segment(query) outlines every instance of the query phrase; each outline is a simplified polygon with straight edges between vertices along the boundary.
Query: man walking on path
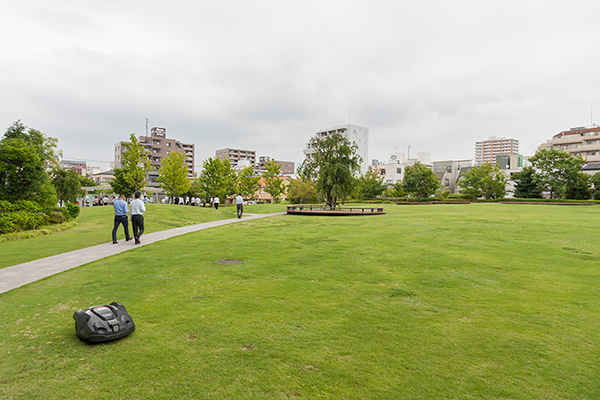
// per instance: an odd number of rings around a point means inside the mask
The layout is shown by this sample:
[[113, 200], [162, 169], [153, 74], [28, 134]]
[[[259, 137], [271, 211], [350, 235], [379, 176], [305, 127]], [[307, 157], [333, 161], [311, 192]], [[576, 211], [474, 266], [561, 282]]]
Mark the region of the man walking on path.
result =
[[239, 220], [242, 216], [243, 212], [243, 199], [241, 195], [241, 193], [239, 193], [236, 197], [235, 199], [237, 211], [237, 217]]
[[126, 242], [132, 239], [129, 234], [128, 221], [127, 213], [128, 213], [127, 207], [127, 203], [125, 201], [125, 194], [120, 194], [118, 199], [113, 202], [115, 212], [114, 223], [114, 227], [112, 233], [112, 243], [117, 245], [117, 237], [116, 239], [117, 230], [120, 224], [123, 224], [124, 228], [124, 232], [126, 237]]
[[213, 204], [215, 209], [218, 210], [218, 209], [220, 202], [219, 197], [215, 196], [213, 200]]
[[136, 192], [134, 196], [134, 200], [130, 203], [130, 210], [133, 233], [135, 240], [135, 244], [140, 244], [140, 238], [144, 231], [144, 219], [143, 214], [146, 210], [144, 202], [140, 198], [141, 195], [140, 192]]

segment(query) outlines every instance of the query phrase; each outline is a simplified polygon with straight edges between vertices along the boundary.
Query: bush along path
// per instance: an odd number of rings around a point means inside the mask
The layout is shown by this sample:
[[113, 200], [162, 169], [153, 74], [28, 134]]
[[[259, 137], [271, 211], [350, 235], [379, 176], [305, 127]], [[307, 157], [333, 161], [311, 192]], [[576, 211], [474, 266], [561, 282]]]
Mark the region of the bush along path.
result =
[[245, 214], [243, 219], [229, 219], [209, 222], [166, 230], [142, 235], [142, 244], [136, 245], [131, 241], [121, 241], [118, 245], [114, 245], [110, 242], [32, 261], [0, 269], [0, 294], [41, 279], [103, 258], [137, 248], [141, 245], [146, 245], [176, 236], [201, 230], [216, 227], [233, 223], [285, 214], [285, 212], [268, 214]]

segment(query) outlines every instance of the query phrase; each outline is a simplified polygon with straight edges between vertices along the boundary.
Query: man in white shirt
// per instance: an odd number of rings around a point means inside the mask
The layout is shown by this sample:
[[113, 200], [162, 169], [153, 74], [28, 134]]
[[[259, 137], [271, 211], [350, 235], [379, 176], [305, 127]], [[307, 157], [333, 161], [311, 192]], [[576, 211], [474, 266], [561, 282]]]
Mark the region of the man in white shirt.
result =
[[241, 193], [239, 193], [237, 197], [236, 195], [235, 202], [236, 202], [237, 214], [238, 219], [240, 219], [242, 217], [243, 211], [243, 199], [241, 195]]
[[213, 205], [216, 210], [218, 210], [219, 204], [220, 204], [220, 200], [218, 196], [215, 196], [213, 200]]
[[144, 219], [143, 214], [146, 210], [144, 202], [140, 198], [141, 195], [140, 192], [136, 192], [134, 196], [134, 200], [130, 203], [130, 210], [133, 233], [135, 240], [135, 244], [140, 244], [140, 237], [144, 231]]

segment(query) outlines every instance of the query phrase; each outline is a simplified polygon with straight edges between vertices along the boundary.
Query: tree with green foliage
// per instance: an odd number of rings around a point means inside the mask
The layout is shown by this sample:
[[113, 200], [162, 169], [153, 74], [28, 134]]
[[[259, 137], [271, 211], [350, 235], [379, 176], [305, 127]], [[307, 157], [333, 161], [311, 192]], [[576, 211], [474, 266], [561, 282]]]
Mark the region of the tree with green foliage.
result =
[[340, 134], [337, 133], [329, 136], [311, 138], [309, 145], [314, 151], [311, 156], [306, 158], [300, 168], [300, 175], [307, 180], [316, 179], [317, 185], [317, 190], [325, 199], [328, 206], [333, 207], [341, 201], [342, 202], [353, 192], [356, 181], [356, 175], [360, 169], [361, 157], [357, 154], [358, 148], [356, 144], [352, 144]]
[[598, 172], [590, 177], [590, 179], [592, 187], [592, 199], [596, 200], [600, 200], [600, 172]]
[[238, 172], [237, 177], [237, 192], [241, 194], [244, 199], [253, 199], [256, 191], [260, 186], [259, 184], [260, 178], [259, 176], [255, 176], [253, 167], [248, 166]]
[[125, 173], [124, 169], [120, 168], [116, 168], [113, 170], [114, 174], [114, 178], [109, 182], [115, 194], [123, 194], [127, 197], [131, 197], [135, 192], [129, 184], [125, 179]]
[[543, 189], [541, 185], [533, 167], [525, 167], [522, 171], [513, 174], [512, 178], [515, 183], [514, 197], [519, 198], [542, 198]]
[[572, 188], [578, 185], [576, 181], [581, 180], [577, 174], [582, 171], [582, 167], [585, 162], [581, 156], [574, 157], [570, 154], [566, 152], [553, 149], [542, 149], [529, 159], [532, 165], [536, 169], [536, 173], [543, 188], [550, 193], [550, 198], [564, 198], [566, 195], [567, 185], [570, 179], [574, 181], [570, 184]]
[[582, 200], [589, 200], [592, 196], [591, 179], [589, 175], [585, 173], [581, 172], [577, 172], [572, 174], [569, 178], [566, 183], [565, 190], [565, 199]]
[[59, 201], [66, 203], [76, 203], [78, 197], [82, 196], [85, 192], [81, 188], [80, 174], [73, 170], [66, 170], [59, 167], [54, 167], [51, 173], [52, 179], [51, 181], [55, 189]]
[[57, 143], [56, 139], [47, 137], [40, 131], [25, 127], [20, 121], [16, 121], [8, 128], [0, 142], [0, 200], [7, 200], [11, 202], [22, 200], [31, 200], [48, 207], [56, 204], [56, 196], [46, 169], [48, 166], [57, 164], [55, 147]]
[[284, 193], [285, 189], [283, 182], [283, 178], [280, 177], [280, 165], [273, 160], [269, 160], [265, 165], [265, 171], [262, 175], [265, 181], [265, 192], [272, 196], [272, 203], [276, 203], [279, 202], [279, 197]]
[[367, 200], [374, 199], [384, 193], [387, 187], [384, 181], [384, 177], [375, 171], [370, 167], [365, 174], [358, 178], [357, 193], [357, 197], [361, 199]]
[[208, 197], [208, 193], [205, 190], [201, 181], [197, 179], [195, 179], [191, 181], [191, 183], [190, 188], [188, 192], [190, 196], [196, 197], [200, 197], [201, 199], [205, 199]]
[[218, 196], [224, 204], [225, 197], [234, 193], [236, 188], [236, 174], [228, 159], [224, 160], [217, 158], [208, 158], [203, 163], [203, 168], [199, 178], [203, 189], [210, 196]]
[[319, 199], [317, 194], [316, 185], [314, 181], [306, 180], [299, 178], [297, 179], [291, 179], [289, 184], [287, 188], [287, 200], [292, 204], [310, 204], [317, 203]]
[[472, 195], [477, 198], [482, 197], [485, 199], [495, 199], [504, 197], [506, 192], [507, 176], [496, 166], [494, 166], [490, 163], [486, 163], [475, 167], [463, 174], [458, 184], [462, 187], [461, 193], [468, 195]]
[[191, 185], [190, 179], [188, 177], [187, 167], [185, 163], [185, 155], [176, 151], [171, 151], [166, 157], [162, 159], [161, 166], [159, 170], [159, 175], [157, 179], [161, 187], [170, 198], [184, 194], [190, 189]]
[[88, 176], [84, 176], [77, 174], [79, 175], [80, 185], [84, 187], [88, 187], [97, 186], [97, 183], [92, 179]]
[[404, 173], [402, 184], [403, 190], [411, 197], [421, 200], [429, 197], [436, 193], [436, 191], [441, 185], [434, 172], [429, 168], [418, 161], [414, 164], [406, 167]]
[[390, 188], [386, 189], [385, 194], [386, 197], [398, 198], [402, 198], [406, 196], [407, 194], [403, 187], [402, 181], [399, 181], [394, 185]]
[[[152, 168], [149, 154], [139, 142], [133, 133], [130, 136], [130, 142], [123, 144], [126, 149], [123, 154], [122, 159], [122, 167], [114, 170], [115, 174], [115, 178], [111, 181], [111, 185], [116, 193], [123, 193], [128, 197], [137, 191], [139, 191], [145, 186], [145, 177]], [[117, 170], [120, 170], [117, 177]]]

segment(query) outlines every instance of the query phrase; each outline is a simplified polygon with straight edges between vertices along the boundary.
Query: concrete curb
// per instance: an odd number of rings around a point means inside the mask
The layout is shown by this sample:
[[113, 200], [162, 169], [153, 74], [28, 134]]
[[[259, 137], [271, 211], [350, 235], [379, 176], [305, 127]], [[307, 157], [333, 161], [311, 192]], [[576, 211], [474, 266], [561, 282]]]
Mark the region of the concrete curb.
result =
[[181, 227], [163, 231], [145, 234], [141, 237], [142, 243], [136, 246], [133, 240], [127, 242], [123, 239], [116, 245], [111, 242], [73, 251], [44, 258], [0, 269], [0, 294], [47, 277], [88, 263], [143, 246], [184, 234], [234, 223], [285, 214], [285, 212], [267, 214], [244, 214], [243, 219], [228, 219]]

